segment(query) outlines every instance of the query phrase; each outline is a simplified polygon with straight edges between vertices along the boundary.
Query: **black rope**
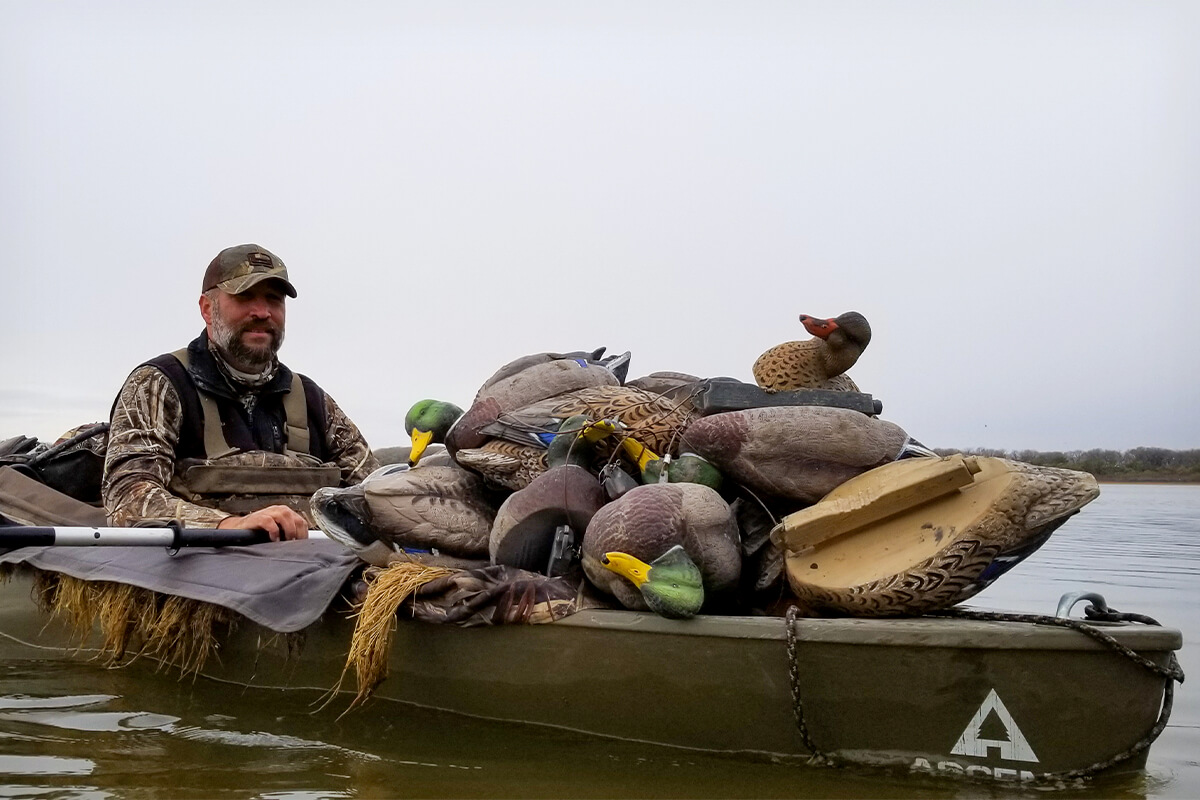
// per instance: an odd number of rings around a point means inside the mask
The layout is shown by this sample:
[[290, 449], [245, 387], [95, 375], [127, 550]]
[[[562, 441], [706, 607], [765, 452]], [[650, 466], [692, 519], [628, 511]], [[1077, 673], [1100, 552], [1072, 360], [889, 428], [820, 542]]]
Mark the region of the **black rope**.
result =
[[833, 757], [820, 750], [813, 741], [806, 723], [800, 691], [800, 682], [797, 649], [798, 636], [796, 631], [797, 607], [793, 605], [788, 608], [786, 616], [787, 650], [789, 662], [789, 671], [794, 715], [802, 742], [811, 755], [809, 760], [811, 764], [831, 766], [835, 764]]
[[[954, 617], [987, 621], [1023, 622], [1068, 628], [1086, 635], [1161, 677], [1182, 683], [1186, 677], [1172, 652], [1168, 666], [1164, 667], [1132, 650], [1101, 630], [1080, 620], [1043, 615], [952, 608], [928, 613], [932, 616]], [[1108, 609], [1098, 621], [1132, 621], [1150, 625], [1159, 626], [1157, 621], [1142, 615], [1124, 614]], [[1088, 612], [1094, 607], [1088, 606]]]

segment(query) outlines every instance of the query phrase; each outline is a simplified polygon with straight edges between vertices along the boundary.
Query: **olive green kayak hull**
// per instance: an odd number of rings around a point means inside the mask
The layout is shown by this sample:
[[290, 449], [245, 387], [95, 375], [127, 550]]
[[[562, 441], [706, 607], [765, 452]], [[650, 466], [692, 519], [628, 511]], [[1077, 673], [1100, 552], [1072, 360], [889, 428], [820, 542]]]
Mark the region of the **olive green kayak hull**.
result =
[[[400, 620], [390, 649], [389, 676], [365, 705], [349, 713], [365, 716], [402, 713], [405, 703], [491, 719], [554, 726], [596, 735], [741, 756], [802, 759], [811, 753], [798, 722], [802, 719], [813, 749], [854, 763], [1010, 781], [1029, 780], [1042, 773], [1089, 769], [1139, 745], [1160, 717], [1165, 679], [1074, 630], [1034, 624], [931, 617], [912, 619], [798, 619], [794, 625], [795, 677], [791, 674], [786, 620], [772, 617], [703, 617], [679, 622], [637, 612], [594, 609], [545, 625], [463, 628]], [[248, 622], [238, 627], [200, 674], [210, 678], [263, 689], [328, 692], [342, 675], [353, 622], [332, 611], [306, 632], [300, 653], [290, 653], [282, 637]], [[30, 599], [30, 578], [20, 573], [0, 588], [0, 658], [89, 658], [58, 622], [49, 624]], [[1131, 624], [1096, 624], [1128, 647], [1165, 666], [1182, 643], [1179, 630]], [[349, 706], [354, 690], [352, 672], [339, 695], [320, 713], [339, 714]], [[1143, 750], [1106, 771], [1142, 768], [1147, 753]]]

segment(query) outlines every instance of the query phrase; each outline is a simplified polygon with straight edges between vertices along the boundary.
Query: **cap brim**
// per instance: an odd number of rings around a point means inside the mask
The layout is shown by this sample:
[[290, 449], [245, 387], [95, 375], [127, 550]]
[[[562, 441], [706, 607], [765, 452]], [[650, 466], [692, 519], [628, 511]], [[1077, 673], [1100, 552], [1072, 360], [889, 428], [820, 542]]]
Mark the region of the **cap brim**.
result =
[[216, 287], [229, 294], [241, 294], [256, 285], [264, 281], [271, 280], [278, 282], [289, 297], [295, 298], [297, 294], [293, 285], [287, 280], [279, 276], [261, 273], [252, 273], [252, 274], [218, 283]]

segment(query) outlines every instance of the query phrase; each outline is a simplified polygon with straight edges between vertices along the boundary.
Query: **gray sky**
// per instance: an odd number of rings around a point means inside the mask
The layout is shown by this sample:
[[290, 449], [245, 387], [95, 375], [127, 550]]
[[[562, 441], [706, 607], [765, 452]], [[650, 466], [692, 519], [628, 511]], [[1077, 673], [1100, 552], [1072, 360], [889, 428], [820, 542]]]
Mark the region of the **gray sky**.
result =
[[930, 446], [1059, 449], [1200, 448], [1200, 315], [1200, 4], [1192, 2], [788, 2], [216, 3], [0, 2], [0, 235], [4, 290], [0, 340], [0, 439], [21, 433], [51, 440], [72, 425], [103, 419], [123, 378], [140, 361], [181, 346], [202, 329], [197, 303], [203, 269], [220, 248], [254, 240], [285, 259], [300, 296], [289, 303], [284, 362], [314, 377], [344, 406], [376, 447], [404, 443], [403, 412], [422, 396], [467, 403], [500, 364], [529, 352], [600, 347], [633, 351], [631, 377], [661, 369], [751, 379], [750, 365], [770, 345], [806, 337], [796, 315], [862, 311], [875, 335], [851, 376], [884, 403], [884, 416]]

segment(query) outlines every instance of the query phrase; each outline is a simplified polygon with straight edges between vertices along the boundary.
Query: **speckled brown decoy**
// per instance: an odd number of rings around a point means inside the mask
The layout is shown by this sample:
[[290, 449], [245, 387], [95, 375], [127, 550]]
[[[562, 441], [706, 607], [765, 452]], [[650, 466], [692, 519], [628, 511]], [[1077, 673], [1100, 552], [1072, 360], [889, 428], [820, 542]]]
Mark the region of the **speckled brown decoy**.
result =
[[507, 364], [490, 377], [479, 390], [472, 404], [445, 437], [445, 443], [452, 454], [461, 449], [478, 448], [486, 442], [488, 437], [480, 433], [480, 429], [496, 421], [504, 414], [519, 410], [531, 404], [567, 393], [600, 386], [619, 387], [628, 369], [629, 353], [600, 359], [604, 347], [590, 353], [543, 353], [523, 357]]
[[770, 348], [758, 358], [752, 369], [755, 380], [760, 387], [769, 392], [813, 389], [858, 390], [853, 382], [844, 373], [853, 366], [871, 339], [871, 328], [865, 317], [857, 312], [847, 312], [834, 318], [822, 319], [802, 314], [798, 318], [813, 338], [808, 340], [787, 342]]
[[[811, 615], [845, 615], [871, 617], [914, 616], [946, 608], [974, 596], [1038, 548], [1060, 525], [1100, 493], [1095, 477], [1087, 473], [1002, 459], [955, 456], [939, 459], [907, 459], [872, 470], [838, 487], [819, 503], [787, 517], [772, 533], [772, 539], [786, 551], [788, 580], [801, 610]], [[913, 477], [924, 473], [930, 477], [923, 492], [906, 491]], [[968, 474], [948, 483], [951, 469]]]
[[616, 386], [598, 386], [567, 393], [503, 414], [494, 422], [480, 428], [478, 433], [487, 440], [479, 447], [459, 449], [453, 456], [458, 463], [480, 473], [492, 483], [515, 490], [523, 488], [546, 469], [546, 447], [563, 421], [575, 415], [585, 415], [592, 420], [612, 420], [622, 426], [608, 441], [600, 442], [596, 450], [598, 464], [603, 464], [624, 437], [630, 437], [657, 455], [676, 454], [681, 434], [695, 414], [689, 404], [672, 401], [661, 396], [632, 387]]

